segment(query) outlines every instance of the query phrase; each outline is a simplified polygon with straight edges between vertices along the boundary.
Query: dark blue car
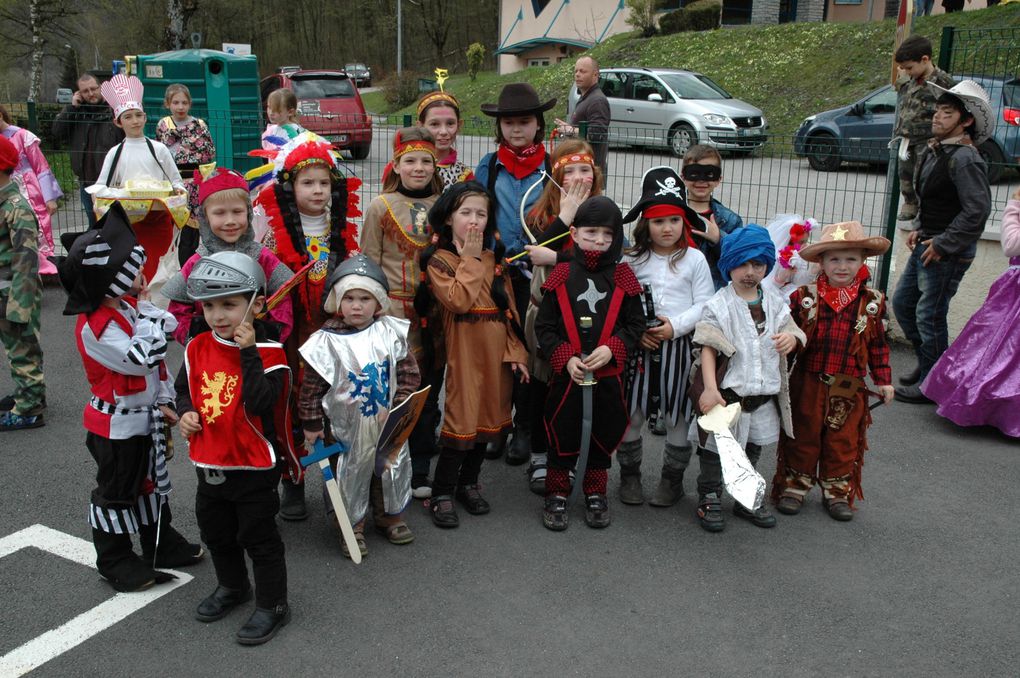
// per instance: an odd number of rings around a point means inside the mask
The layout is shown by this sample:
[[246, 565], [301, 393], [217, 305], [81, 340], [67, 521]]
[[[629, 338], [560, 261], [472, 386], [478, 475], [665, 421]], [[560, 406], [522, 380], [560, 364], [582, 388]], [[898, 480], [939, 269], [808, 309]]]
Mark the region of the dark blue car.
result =
[[[794, 134], [794, 151], [798, 156], [807, 157], [811, 168], [820, 171], [836, 171], [844, 161], [886, 165], [889, 158], [888, 144], [892, 137], [895, 120], [896, 92], [889, 84], [874, 91], [851, 105], [823, 112], [807, 117]], [[1020, 79], [995, 78], [983, 76], [954, 76], [957, 80], [972, 79], [982, 85], [988, 93], [995, 112], [996, 126], [992, 136], [979, 146], [979, 150], [989, 164], [989, 180], [993, 183], [999, 179], [1005, 169], [1020, 163]]]

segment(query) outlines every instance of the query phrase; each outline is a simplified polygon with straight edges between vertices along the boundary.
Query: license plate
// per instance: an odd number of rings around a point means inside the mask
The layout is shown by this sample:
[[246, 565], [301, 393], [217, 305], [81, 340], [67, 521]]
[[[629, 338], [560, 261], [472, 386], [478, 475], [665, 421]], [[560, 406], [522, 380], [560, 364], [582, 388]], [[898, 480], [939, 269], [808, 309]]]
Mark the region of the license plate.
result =
[[341, 134], [339, 135], [329, 135], [328, 138], [331, 142], [341, 144], [346, 144], [349, 139], [349, 134]]

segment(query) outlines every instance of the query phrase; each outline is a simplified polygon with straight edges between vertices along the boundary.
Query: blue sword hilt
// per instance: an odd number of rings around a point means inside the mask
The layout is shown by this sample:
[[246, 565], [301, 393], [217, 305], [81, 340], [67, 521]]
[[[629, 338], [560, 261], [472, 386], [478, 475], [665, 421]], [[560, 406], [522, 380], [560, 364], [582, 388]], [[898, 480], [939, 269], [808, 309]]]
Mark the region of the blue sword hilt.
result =
[[325, 446], [322, 440], [317, 440], [314, 445], [313, 451], [300, 458], [301, 465], [306, 468], [323, 460], [335, 454], [342, 454], [347, 452], [348, 448], [340, 442], [336, 442], [328, 447]]

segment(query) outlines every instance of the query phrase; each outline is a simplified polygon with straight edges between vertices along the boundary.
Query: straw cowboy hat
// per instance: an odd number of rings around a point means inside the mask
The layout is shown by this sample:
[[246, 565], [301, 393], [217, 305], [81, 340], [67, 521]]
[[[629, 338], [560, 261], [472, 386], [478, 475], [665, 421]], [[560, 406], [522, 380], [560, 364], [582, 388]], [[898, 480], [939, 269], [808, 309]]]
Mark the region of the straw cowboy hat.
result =
[[990, 137], [995, 125], [995, 121], [988, 94], [978, 83], [972, 80], [963, 80], [948, 90], [931, 82], [926, 83], [937, 98], [944, 94], [949, 94], [959, 99], [968, 113], [974, 117], [974, 131], [972, 138], [973, 144], [979, 144]]
[[819, 242], [804, 247], [798, 252], [801, 258], [809, 262], [820, 262], [822, 256], [826, 251], [841, 249], [859, 249], [864, 251], [865, 258], [882, 254], [888, 250], [891, 244], [889, 240], [883, 237], [867, 237], [861, 223], [857, 221], [847, 221], [828, 225], [823, 228]]
[[552, 108], [556, 105], [557, 100], [554, 98], [542, 103], [537, 92], [533, 86], [527, 83], [512, 83], [503, 87], [500, 93], [497, 104], [483, 104], [479, 107], [483, 113], [490, 116], [507, 116], [531, 114], [538, 115]]

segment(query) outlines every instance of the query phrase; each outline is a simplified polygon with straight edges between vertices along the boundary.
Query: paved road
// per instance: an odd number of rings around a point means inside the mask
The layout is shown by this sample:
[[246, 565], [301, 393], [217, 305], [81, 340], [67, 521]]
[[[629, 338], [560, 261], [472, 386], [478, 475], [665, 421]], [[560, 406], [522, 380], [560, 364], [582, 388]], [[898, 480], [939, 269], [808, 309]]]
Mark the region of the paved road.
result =
[[[488, 517], [463, 516], [460, 530], [434, 529], [419, 503], [410, 508], [409, 522], [418, 539], [399, 548], [370, 533], [368, 558], [358, 567], [341, 558], [336, 538], [317, 508], [308, 522], [284, 525], [294, 620], [269, 646], [253, 649], [235, 645], [232, 635], [248, 615], [241, 611], [209, 626], [191, 617], [195, 604], [215, 587], [209, 562], [189, 570], [196, 578], [37, 669], [38, 676], [161, 675], [172, 676], [417, 675], [694, 675], [1016, 676], [1018, 612], [1017, 443], [987, 430], [962, 430], [938, 418], [931, 407], [894, 405], [876, 411], [864, 481], [866, 497], [853, 523], [839, 524], [826, 517], [816, 494], [797, 517], [780, 516], [777, 529], [764, 531], [732, 518], [723, 534], [707, 534], [696, 525], [692, 496], [673, 508], [624, 507], [616, 501], [617, 474], [610, 475], [613, 526], [601, 532], [588, 529], [576, 510], [569, 531], [557, 535], [540, 527], [540, 499], [527, 491], [522, 469], [488, 461], [481, 475], [494, 508]], [[62, 293], [47, 289], [43, 321], [49, 396], [48, 426], [37, 431], [0, 434], [0, 539], [37, 523], [87, 540], [86, 506], [93, 470], [79, 422], [87, 391], [72, 341], [73, 321], [60, 315]], [[0, 663], [4, 654], [114, 595], [92, 570], [30, 548], [0, 559]], [[193, 515], [195, 479], [180, 445], [173, 463], [175, 523], [186, 535], [198, 537]], [[645, 491], [652, 491], [662, 440], [651, 438], [646, 455]], [[893, 367], [900, 375], [910, 367], [909, 357], [897, 352]], [[9, 392], [10, 378], [2, 369], [0, 392]], [[310, 493], [316, 499], [321, 482], [313, 477]], [[762, 470], [770, 479], [773, 461]]]

